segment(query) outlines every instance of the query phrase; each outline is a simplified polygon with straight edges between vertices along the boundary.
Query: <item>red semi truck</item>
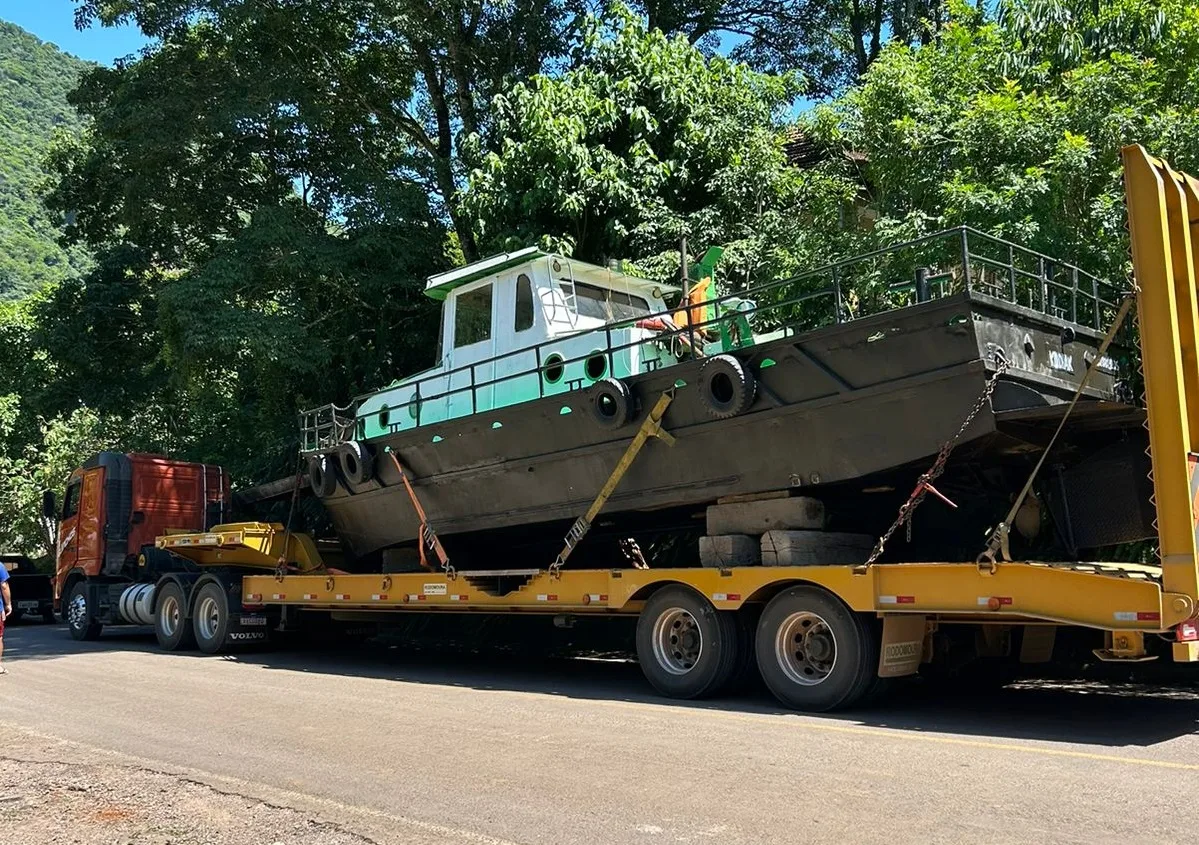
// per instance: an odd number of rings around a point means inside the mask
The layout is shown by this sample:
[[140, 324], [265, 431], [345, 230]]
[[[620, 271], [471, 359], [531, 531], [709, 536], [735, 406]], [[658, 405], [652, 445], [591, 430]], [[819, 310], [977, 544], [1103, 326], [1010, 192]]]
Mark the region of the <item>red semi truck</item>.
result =
[[153, 553], [156, 537], [172, 533], [202, 531], [227, 519], [230, 505], [230, 485], [227, 473], [219, 466], [183, 462], [149, 454], [101, 452], [71, 474], [61, 504], [49, 490], [42, 505], [46, 516], [58, 520], [54, 601], [76, 639], [95, 639], [105, 624], [151, 624], [152, 585], [145, 583], [157, 561]]

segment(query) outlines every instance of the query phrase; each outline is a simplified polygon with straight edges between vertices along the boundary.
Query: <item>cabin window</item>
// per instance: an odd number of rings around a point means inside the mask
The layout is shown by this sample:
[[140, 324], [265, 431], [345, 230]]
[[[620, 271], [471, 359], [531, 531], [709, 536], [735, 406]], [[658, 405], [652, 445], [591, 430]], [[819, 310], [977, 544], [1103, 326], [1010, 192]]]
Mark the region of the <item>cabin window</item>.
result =
[[630, 319], [645, 316], [652, 312], [646, 299], [619, 291], [602, 288], [576, 281], [574, 288], [579, 315], [608, 321]]
[[454, 347], [459, 348], [489, 340], [491, 336], [492, 285], [488, 285], [460, 294], [456, 298]]
[[78, 480], [70, 484], [67, 489], [64, 497], [63, 512], [62, 519], [68, 519], [74, 516], [78, 513], [82, 487], [82, 481]]
[[532, 285], [530, 277], [523, 273], [518, 276], [516, 286], [514, 331], [519, 332], [532, 328], [534, 323], [534, 309]]

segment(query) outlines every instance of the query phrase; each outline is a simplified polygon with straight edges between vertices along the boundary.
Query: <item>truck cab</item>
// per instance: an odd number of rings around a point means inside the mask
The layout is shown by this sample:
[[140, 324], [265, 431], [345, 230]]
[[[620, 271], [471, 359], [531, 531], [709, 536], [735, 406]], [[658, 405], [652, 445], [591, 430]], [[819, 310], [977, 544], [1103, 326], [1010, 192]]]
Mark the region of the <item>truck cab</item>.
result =
[[71, 474], [60, 502], [49, 490], [43, 502], [44, 516], [58, 522], [55, 554], [54, 603], [75, 631], [98, 634], [100, 624], [111, 615], [122, 590], [139, 579], [139, 558], [144, 547], [153, 547], [156, 536], [183, 531], [201, 531], [223, 520], [229, 511], [230, 485], [227, 473], [218, 466], [179, 461], [149, 454], [100, 452]]

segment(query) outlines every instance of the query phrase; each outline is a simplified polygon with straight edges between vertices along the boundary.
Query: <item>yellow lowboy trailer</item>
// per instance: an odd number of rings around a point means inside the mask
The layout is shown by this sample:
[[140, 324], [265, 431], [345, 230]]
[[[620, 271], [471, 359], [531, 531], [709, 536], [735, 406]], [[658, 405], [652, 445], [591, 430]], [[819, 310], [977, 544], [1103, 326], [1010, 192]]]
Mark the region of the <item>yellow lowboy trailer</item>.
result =
[[[174, 534], [159, 538], [158, 547], [195, 563], [173, 620], [159, 613], [159, 635], [191, 623], [200, 648], [214, 652], [231, 643], [230, 632], [286, 609], [324, 610], [346, 620], [381, 613], [522, 613], [637, 616], [637, 652], [648, 679], [662, 694], [695, 698], [721, 690], [748, 661], [755, 661], [771, 691], [783, 702], [799, 709], [822, 710], [851, 705], [872, 689], [877, 679], [912, 674], [930, 657], [930, 633], [945, 625], [976, 625], [983, 636], [1023, 626], [1021, 658], [1028, 662], [1045, 660], [1062, 625], [1103, 632], [1096, 654], [1107, 661], [1139, 661], [1156, 657], [1149, 645], [1156, 637], [1175, 662], [1199, 662], [1199, 520], [1197, 516], [1199, 425], [1199, 249], [1192, 241], [1192, 226], [1199, 223], [1199, 183], [1133, 145], [1123, 151], [1159, 539], [1160, 565], [1006, 561], [1002, 530], [978, 561], [819, 566], [590, 570], [544, 569], [373, 574], [347, 574], [326, 566], [311, 539], [270, 524], [221, 525], [203, 534]], [[212, 587], [218, 570], [237, 574], [240, 583]]]

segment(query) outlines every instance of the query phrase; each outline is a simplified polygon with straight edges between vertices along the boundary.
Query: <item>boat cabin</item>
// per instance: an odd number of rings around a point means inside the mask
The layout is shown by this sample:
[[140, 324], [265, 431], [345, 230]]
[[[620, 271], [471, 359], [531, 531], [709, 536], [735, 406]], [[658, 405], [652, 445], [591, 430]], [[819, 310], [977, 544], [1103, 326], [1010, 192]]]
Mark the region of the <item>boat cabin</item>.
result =
[[431, 369], [401, 380], [359, 401], [357, 408], [357, 437], [370, 438], [586, 387], [608, 376], [620, 378], [678, 361], [667, 345], [646, 342], [657, 333], [636, 324], [640, 319], [667, 311], [665, 296], [681, 292], [678, 287], [642, 279], [611, 268], [590, 264], [528, 247], [515, 252], [498, 255], [428, 278], [425, 293], [443, 304], [437, 363]]

